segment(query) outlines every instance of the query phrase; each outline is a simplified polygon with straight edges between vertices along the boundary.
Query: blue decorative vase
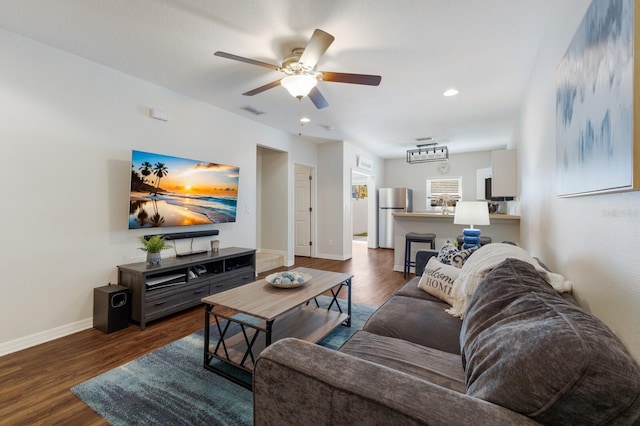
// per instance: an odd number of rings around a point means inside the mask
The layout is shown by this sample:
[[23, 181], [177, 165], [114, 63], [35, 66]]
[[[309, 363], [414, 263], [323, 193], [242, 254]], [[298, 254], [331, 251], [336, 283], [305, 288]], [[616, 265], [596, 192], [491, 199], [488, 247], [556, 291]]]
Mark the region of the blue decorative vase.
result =
[[464, 240], [463, 248], [466, 249], [474, 247], [480, 247], [480, 237], [481, 231], [477, 229], [467, 228], [463, 230], [463, 242]]

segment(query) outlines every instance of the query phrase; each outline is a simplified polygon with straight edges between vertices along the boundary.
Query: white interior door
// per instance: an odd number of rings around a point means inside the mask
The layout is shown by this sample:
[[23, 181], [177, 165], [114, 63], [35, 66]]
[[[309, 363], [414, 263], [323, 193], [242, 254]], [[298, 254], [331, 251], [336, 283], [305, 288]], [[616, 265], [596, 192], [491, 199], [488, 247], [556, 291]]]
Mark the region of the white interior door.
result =
[[295, 169], [294, 215], [295, 225], [295, 255], [310, 257], [312, 245], [311, 232], [311, 217], [312, 213], [311, 208], [311, 168], [297, 165], [296, 164]]

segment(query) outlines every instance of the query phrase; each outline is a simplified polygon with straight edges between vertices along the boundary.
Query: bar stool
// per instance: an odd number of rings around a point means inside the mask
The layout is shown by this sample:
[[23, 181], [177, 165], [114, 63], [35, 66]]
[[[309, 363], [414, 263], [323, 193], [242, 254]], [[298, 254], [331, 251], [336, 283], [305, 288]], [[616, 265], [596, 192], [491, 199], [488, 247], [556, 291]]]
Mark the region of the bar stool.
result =
[[[480, 238], [480, 245], [483, 246], [492, 242], [492, 241], [491, 237], [481, 235]], [[464, 239], [463, 235], [459, 235], [457, 236], [458, 248], [460, 248], [461, 249], [463, 245], [464, 241]]]
[[410, 232], [405, 235], [405, 249], [404, 266], [403, 277], [406, 278], [409, 273], [410, 267], [415, 266], [415, 262], [411, 260], [411, 243], [429, 243], [431, 249], [435, 249], [435, 244], [436, 234], [432, 233], [418, 233]]

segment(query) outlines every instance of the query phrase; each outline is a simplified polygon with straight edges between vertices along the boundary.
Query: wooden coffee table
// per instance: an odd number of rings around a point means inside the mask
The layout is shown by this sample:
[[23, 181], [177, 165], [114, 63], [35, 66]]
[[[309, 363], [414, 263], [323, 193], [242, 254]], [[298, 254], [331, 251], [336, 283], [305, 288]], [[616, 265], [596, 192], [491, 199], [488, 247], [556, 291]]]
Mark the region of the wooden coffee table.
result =
[[[203, 298], [202, 301], [205, 305], [204, 367], [250, 389], [251, 385], [211, 363], [216, 359], [252, 373], [257, 356], [268, 346], [281, 338], [294, 337], [316, 343], [341, 324], [351, 327], [351, 279], [354, 275], [304, 268], [296, 268], [291, 271], [312, 275], [312, 279], [300, 287], [294, 288], [276, 288], [263, 279]], [[320, 307], [315, 298], [330, 290], [332, 299], [328, 307]], [[343, 312], [337, 297], [343, 287], [347, 287], [347, 313]], [[212, 316], [220, 336], [214, 346], [210, 341], [210, 329]], [[229, 328], [231, 324], [238, 324], [241, 330], [230, 336]], [[330, 310], [335, 303], [339, 311]], [[229, 309], [237, 312], [231, 315], [227, 314]]]

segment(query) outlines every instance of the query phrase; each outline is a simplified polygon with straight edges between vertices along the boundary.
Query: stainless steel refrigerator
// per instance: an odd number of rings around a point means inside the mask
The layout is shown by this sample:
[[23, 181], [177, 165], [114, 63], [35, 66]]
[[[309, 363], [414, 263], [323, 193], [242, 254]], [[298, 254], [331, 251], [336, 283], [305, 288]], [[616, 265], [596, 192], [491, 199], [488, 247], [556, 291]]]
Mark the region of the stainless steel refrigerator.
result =
[[393, 218], [392, 213], [397, 212], [412, 212], [412, 190], [408, 188], [380, 188], [378, 192], [378, 245], [382, 248], [394, 248], [394, 241]]

